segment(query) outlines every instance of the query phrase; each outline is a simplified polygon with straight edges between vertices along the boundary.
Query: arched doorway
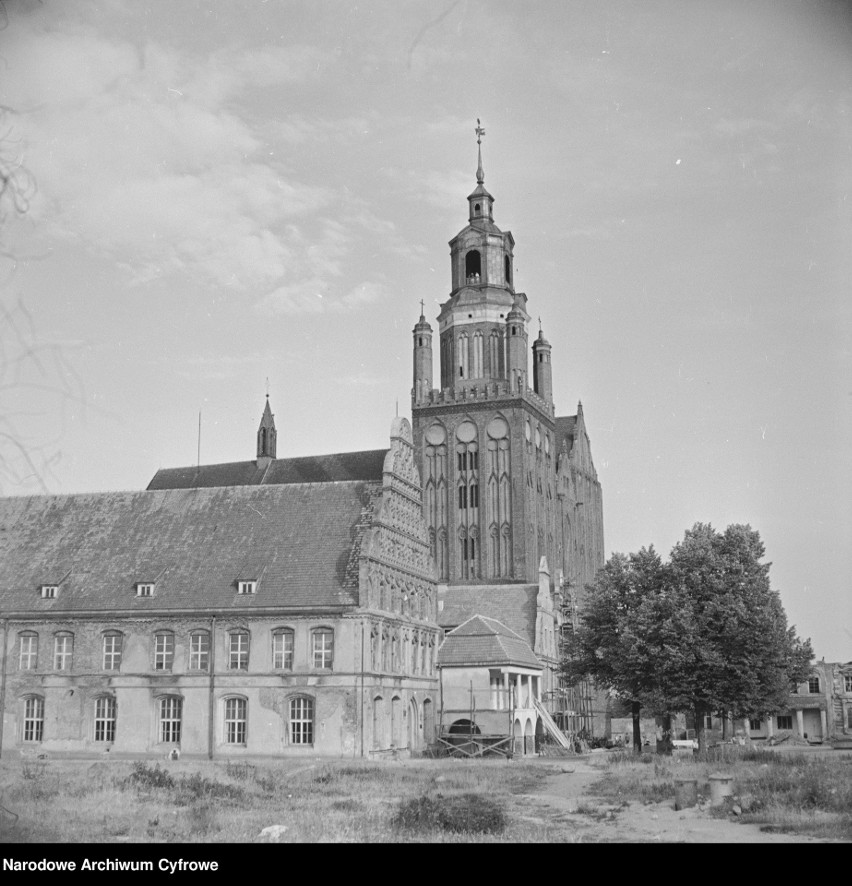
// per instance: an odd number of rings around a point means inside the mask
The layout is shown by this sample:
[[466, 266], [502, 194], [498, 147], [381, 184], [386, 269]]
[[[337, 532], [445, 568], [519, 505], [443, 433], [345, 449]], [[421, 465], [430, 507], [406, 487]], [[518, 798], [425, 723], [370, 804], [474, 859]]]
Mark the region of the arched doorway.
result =
[[409, 750], [416, 750], [422, 746], [418, 706], [415, 699], [411, 699], [409, 707], [408, 726], [408, 744]]
[[523, 737], [524, 743], [524, 755], [530, 755], [534, 754], [534, 732], [531, 720], [527, 719], [524, 725]]
[[545, 730], [543, 722], [541, 718], [537, 716], [535, 727], [535, 751], [537, 754], [541, 752], [545, 737]]
[[468, 719], [460, 719], [453, 722], [448, 732], [452, 735], [476, 735], [480, 734], [480, 729]]

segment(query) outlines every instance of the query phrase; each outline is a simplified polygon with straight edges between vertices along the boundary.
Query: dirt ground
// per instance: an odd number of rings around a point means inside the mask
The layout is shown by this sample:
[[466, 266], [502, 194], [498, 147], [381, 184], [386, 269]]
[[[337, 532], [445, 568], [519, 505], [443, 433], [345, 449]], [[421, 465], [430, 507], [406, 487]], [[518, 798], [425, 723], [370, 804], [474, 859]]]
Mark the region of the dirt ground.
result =
[[633, 801], [626, 808], [616, 805], [610, 800], [595, 797], [593, 784], [601, 778], [602, 771], [593, 758], [564, 758], [557, 763], [552, 760], [541, 762], [554, 771], [535, 792], [517, 797], [520, 808], [514, 811], [529, 821], [543, 825], [559, 823], [569, 826], [576, 835], [576, 842], [601, 842], [722, 843], [801, 843], [826, 841], [802, 835], [763, 832], [758, 825], [713, 818], [697, 807], [676, 811], [672, 800], [648, 804]]

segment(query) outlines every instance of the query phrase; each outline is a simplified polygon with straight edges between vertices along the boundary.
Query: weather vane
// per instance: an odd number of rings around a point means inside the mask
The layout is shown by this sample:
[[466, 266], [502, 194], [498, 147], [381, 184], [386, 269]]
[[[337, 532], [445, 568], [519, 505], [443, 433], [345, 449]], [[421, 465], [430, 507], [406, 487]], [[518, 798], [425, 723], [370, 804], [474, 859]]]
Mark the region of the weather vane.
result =
[[481, 137], [485, 134], [485, 130], [481, 126], [480, 118], [477, 118], [477, 127], [474, 129], [477, 135], [478, 155], [477, 180], [477, 184], [483, 184], [484, 180], [484, 172], [482, 164], [481, 149]]

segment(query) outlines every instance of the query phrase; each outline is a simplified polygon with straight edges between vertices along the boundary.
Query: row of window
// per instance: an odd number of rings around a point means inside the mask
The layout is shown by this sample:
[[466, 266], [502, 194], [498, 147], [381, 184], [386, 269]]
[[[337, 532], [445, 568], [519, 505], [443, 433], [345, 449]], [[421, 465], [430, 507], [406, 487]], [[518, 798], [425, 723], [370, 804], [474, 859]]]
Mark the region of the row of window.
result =
[[[333, 669], [334, 633], [331, 628], [316, 628], [310, 634], [311, 661], [314, 669]], [[279, 670], [292, 670], [294, 662], [294, 630], [287, 628], [274, 630], [272, 637], [272, 667]], [[247, 630], [239, 629], [227, 633], [227, 670], [248, 670], [250, 635]], [[189, 671], [208, 671], [210, 667], [210, 632], [198, 629], [189, 634]], [[158, 631], [153, 636], [153, 656], [154, 670], [169, 671], [173, 669], [175, 650], [175, 634], [170, 631]], [[124, 645], [124, 635], [117, 631], [107, 631], [102, 636], [102, 670], [115, 671], [120, 670]], [[63, 631], [54, 634], [53, 653], [53, 670], [66, 671], [72, 669], [74, 634]], [[19, 634], [19, 670], [36, 670], [38, 662], [39, 634], [25, 630]]]
[[[257, 590], [257, 580], [236, 580], [235, 584], [238, 595], [248, 595], [255, 594]], [[138, 582], [134, 585], [136, 597], [155, 597], [155, 582]], [[54, 599], [58, 597], [60, 589], [60, 585], [53, 585], [45, 584], [40, 586], [40, 594], [43, 599]]]
[[[299, 745], [312, 745], [314, 740], [314, 699], [308, 696], [296, 696], [289, 700], [289, 743]], [[157, 709], [158, 718], [157, 737], [159, 742], [169, 744], [180, 744], [183, 722], [183, 698], [179, 696], [165, 696], [159, 699]], [[222, 738], [226, 744], [245, 745], [247, 740], [248, 702], [242, 696], [224, 698]], [[94, 700], [92, 737], [95, 742], [111, 743], [115, 741], [117, 716], [117, 702], [112, 696], [101, 696]], [[24, 742], [42, 742], [44, 737], [45, 705], [42, 696], [30, 696], [23, 699], [23, 716], [21, 736]]]

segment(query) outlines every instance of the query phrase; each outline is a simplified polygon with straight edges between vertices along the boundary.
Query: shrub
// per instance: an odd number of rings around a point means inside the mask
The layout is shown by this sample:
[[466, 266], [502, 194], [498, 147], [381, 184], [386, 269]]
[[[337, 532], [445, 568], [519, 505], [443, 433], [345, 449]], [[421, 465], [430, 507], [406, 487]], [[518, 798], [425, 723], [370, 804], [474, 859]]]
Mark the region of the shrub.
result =
[[133, 770], [124, 783], [137, 788], [160, 789], [170, 789], [174, 787], [174, 779], [168, 771], [160, 768], [159, 763], [152, 767], [142, 761], [136, 761], [133, 765]]
[[250, 779], [257, 780], [256, 767], [248, 762], [242, 762], [228, 761], [226, 765], [226, 774], [230, 777], [236, 780], [245, 781]]
[[445, 797], [439, 794], [432, 796], [425, 794], [402, 803], [392, 822], [394, 828], [411, 831], [422, 831], [439, 830], [452, 833], [502, 833], [506, 825], [505, 813], [500, 805], [486, 797], [472, 792], [459, 795]]
[[181, 805], [188, 805], [194, 801], [202, 799], [206, 800], [213, 799], [236, 800], [242, 799], [244, 792], [242, 788], [238, 786], [224, 784], [214, 780], [203, 777], [200, 773], [196, 772], [191, 775], [182, 777], [177, 785], [177, 791], [176, 804]]

